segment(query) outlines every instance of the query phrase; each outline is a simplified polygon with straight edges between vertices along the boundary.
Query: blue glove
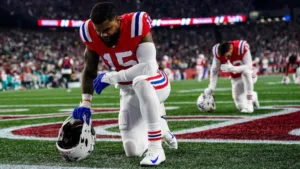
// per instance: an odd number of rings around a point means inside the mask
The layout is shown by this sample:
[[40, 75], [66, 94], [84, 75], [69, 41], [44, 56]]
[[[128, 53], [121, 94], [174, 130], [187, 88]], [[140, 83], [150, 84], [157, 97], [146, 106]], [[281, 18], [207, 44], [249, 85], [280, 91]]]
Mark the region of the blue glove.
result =
[[107, 73], [101, 73], [101, 75], [100, 73], [96, 79], [94, 79], [93, 84], [94, 89], [97, 94], [101, 94], [102, 90], [106, 88], [106, 87], [110, 85], [110, 84], [103, 82], [102, 81], [103, 76]]
[[82, 121], [82, 122], [84, 121], [83, 117], [85, 114], [86, 119], [86, 123], [89, 124], [91, 116], [91, 109], [86, 107], [78, 107], [73, 110], [72, 115], [75, 118], [73, 119], [78, 119]]

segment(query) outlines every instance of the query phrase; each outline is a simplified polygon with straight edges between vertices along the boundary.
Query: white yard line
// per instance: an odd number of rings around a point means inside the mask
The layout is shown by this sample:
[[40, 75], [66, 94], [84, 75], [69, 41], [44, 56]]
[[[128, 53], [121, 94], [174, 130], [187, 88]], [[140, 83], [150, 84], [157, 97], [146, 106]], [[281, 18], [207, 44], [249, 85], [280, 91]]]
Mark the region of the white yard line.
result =
[[[95, 169], [95, 168], [83, 167], [66, 167], [58, 166], [54, 166], [48, 165], [50, 166], [44, 165], [20, 165], [4, 164], [0, 164], [0, 169], [55, 169], [53, 168], [58, 169]], [[108, 169], [109, 168], [97, 168], [98, 169]], [[109, 169], [112, 169], [110, 167]]]
[[[25, 104], [21, 105], [17, 104], [13, 104], [11, 105], [0, 105], [0, 108], [11, 108], [36, 107], [71, 107], [78, 106], [78, 104]], [[300, 100], [261, 100], [260, 103], [300, 103]], [[196, 99], [195, 102], [188, 101], [186, 102], [165, 102], [165, 105], [174, 105], [179, 104], [177, 105], [188, 104], [195, 104], [196, 106]], [[120, 104], [118, 103], [93, 103], [93, 106], [117, 106]], [[234, 103], [233, 101], [216, 101], [216, 104], [223, 104]]]

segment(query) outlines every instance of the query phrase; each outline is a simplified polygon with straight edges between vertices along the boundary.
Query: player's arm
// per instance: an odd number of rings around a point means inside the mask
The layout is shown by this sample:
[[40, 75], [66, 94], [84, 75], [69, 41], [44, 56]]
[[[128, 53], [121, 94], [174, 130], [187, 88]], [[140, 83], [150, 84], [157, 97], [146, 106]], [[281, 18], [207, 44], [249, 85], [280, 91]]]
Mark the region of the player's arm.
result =
[[234, 71], [232, 72], [236, 73], [240, 73], [243, 72], [247, 70], [252, 70], [252, 59], [251, 54], [249, 49], [244, 55], [243, 59], [243, 63], [245, 64], [238, 66], [234, 66]]
[[[93, 80], [97, 77], [97, 73], [98, 69], [99, 58], [98, 54], [87, 47], [86, 48], [84, 52], [84, 56], [85, 64], [84, 69], [82, 75], [82, 80], [81, 84], [82, 88], [82, 93], [83, 95], [86, 94], [92, 95], [94, 91], [93, 84]], [[83, 99], [84, 101], [84, 98]]]
[[93, 85], [93, 81], [97, 76], [97, 71], [99, 58], [97, 54], [93, 51], [86, 47], [84, 54], [85, 65], [82, 74], [82, 80], [81, 84], [82, 88], [82, 101], [79, 107], [77, 107], [73, 110], [72, 115], [75, 119], [79, 119], [82, 121], [84, 120], [84, 116], [86, 117], [86, 121], [89, 125], [89, 123], [91, 116], [91, 107], [92, 95], [94, 91]]
[[243, 64], [244, 65], [237, 66], [233, 66], [230, 62], [229, 60], [227, 64], [222, 64], [221, 66], [221, 70], [224, 72], [241, 73], [245, 71], [252, 70], [252, 58], [251, 53], [249, 47], [249, 46], [246, 42], [243, 46], [243, 51], [245, 51], [245, 53], [243, 55], [243, 60], [242, 58]]
[[213, 94], [214, 91], [216, 87], [217, 83], [218, 75], [221, 63], [215, 56], [214, 57], [211, 68], [210, 73], [210, 83], [207, 89], [205, 89], [204, 93], [209, 95]]

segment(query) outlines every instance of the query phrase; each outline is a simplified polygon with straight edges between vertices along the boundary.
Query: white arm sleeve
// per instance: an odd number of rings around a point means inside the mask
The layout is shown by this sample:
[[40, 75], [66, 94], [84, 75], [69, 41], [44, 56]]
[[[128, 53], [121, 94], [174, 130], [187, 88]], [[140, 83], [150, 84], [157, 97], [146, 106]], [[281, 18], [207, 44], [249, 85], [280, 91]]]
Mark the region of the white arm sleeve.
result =
[[102, 82], [105, 82], [110, 84], [114, 84], [120, 82], [126, 82], [131, 81], [136, 77], [140, 75], [155, 75], [158, 69], [158, 65], [156, 59], [156, 49], [154, 43], [150, 42], [147, 42], [139, 44], [136, 52], [137, 58], [139, 63], [125, 70], [122, 70], [118, 72], [113, 72], [107, 73], [107, 75], [103, 77]]
[[216, 86], [217, 82], [218, 74], [220, 68], [221, 62], [215, 57], [214, 57], [211, 68], [210, 75], [210, 81], [209, 88], [212, 90], [214, 90]]
[[236, 73], [240, 73], [245, 71], [246, 70], [251, 70], [252, 68], [252, 59], [251, 54], [249, 49], [244, 55], [243, 58], [243, 63], [245, 64], [238, 66], [234, 66], [234, 72]]

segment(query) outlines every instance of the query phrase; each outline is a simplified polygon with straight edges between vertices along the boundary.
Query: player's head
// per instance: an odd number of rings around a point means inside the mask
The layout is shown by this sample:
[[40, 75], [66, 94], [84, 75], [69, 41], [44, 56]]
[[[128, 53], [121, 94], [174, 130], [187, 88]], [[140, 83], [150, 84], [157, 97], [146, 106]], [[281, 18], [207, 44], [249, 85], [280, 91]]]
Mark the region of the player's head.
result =
[[219, 55], [228, 59], [230, 59], [232, 56], [233, 50], [233, 46], [232, 44], [227, 42], [224, 42], [220, 44], [218, 48]]
[[113, 46], [117, 41], [119, 37], [119, 32], [121, 18], [118, 15], [116, 8], [113, 4], [107, 2], [103, 2], [95, 5], [92, 10], [90, 14], [90, 18], [98, 35], [104, 43], [105, 43], [110, 46]]

